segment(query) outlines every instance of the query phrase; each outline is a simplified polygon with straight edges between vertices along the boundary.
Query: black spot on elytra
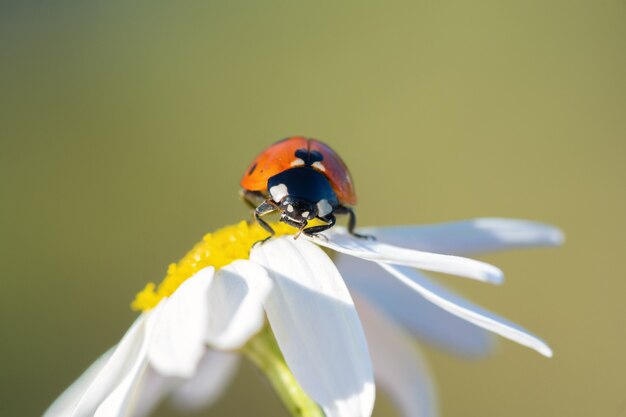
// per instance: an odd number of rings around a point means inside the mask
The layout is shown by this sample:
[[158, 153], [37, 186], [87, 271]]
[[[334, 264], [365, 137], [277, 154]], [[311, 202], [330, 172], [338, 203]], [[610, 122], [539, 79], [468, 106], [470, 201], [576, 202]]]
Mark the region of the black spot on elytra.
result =
[[313, 163], [323, 161], [323, 155], [319, 152], [315, 150], [299, 149], [295, 151], [295, 156], [300, 159], [303, 160], [306, 166], [311, 166]]
[[305, 149], [299, 149], [295, 151], [295, 157], [301, 159], [306, 162], [308, 158], [308, 151]]
[[250, 169], [248, 173], [248, 175], [252, 175], [252, 174], [255, 170], [257, 167], [257, 163], [255, 163]]
[[320, 162], [324, 159], [323, 155], [319, 152], [315, 150], [313, 150], [309, 152], [310, 158], [310, 163], [312, 164], [316, 162]]

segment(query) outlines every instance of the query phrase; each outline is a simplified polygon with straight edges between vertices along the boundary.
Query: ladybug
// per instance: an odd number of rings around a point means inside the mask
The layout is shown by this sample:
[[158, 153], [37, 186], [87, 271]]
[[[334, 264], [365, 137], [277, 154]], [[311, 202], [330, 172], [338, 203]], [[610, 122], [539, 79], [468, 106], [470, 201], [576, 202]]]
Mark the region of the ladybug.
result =
[[[260, 217], [273, 212], [280, 212], [280, 220], [289, 225], [299, 229], [295, 239], [302, 233], [309, 236], [313, 236], [332, 227], [336, 221], [335, 215], [348, 214], [348, 232], [358, 237], [366, 237], [354, 233], [356, 218], [352, 207], [357, 201], [353, 183], [347, 167], [337, 153], [327, 145], [315, 139], [297, 136], [287, 138], [275, 143], [258, 155], [246, 171], [240, 183], [242, 190], [242, 198], [255, 210], [254, 215], [259, 224], [273, 236], [275, 230]], [[308, 222], [316, 218], [321, 220], [327, 224], [307, 227]]]

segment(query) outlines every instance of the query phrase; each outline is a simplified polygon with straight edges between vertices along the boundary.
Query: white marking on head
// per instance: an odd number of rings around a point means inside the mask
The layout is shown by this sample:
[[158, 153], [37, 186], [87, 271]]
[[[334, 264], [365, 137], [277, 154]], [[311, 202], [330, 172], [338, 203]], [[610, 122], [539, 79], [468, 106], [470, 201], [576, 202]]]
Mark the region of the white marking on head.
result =
[[308, 218], [308, 217], [310, 213], [309, 211], [304, 211], [306, 212], [302, 212], [302, 217], [307, 218]]
[[305, 163], [302, 159], [298, 158], [297, 158], [289, 165], [294, 166], [300, 166], [305, 165]]
[[329, 214], [333, 211], [332, 207], [326, 199], [323, 199], [317, 203], [318, 211], [318, 216], [323, 217]]
[[292, 211], [293, 213], [294, 209], [292, 205], [290, 203], [287, 207], [287, 211], [291, 213]]
[[287, 194], [288, 196], [288, 190], [285, 184], [280, 184], [275, 186], [274, 186], [269, 189], [269, 192], [273, 200], [277, 202], [281, 201]]
[[313, 167], [325, 173], [326, 169], [320, 161], [317, 161], [312, 164]]

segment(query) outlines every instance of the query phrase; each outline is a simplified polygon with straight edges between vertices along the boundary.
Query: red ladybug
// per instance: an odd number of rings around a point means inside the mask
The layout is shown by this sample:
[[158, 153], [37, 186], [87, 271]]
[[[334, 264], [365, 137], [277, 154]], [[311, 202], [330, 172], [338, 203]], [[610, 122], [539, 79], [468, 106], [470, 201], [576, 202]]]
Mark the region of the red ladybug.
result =
[[[363, 237], [354, 233], [356, 218], [352, 207], [357, 201], [352, 180], [348, 169], [337, 153], [327, 145], [317, 140], [298, 136], [287, 138], [275, 143], [258, 155], [246, 171], [240, 183], [243, 199], [255, 209], [255, 217], [263, 228], [273, 235], [275, 230], [260, 217], [275, 211], [280, 211], [280, 220], [299, 229], [297, 236], [301, 233], [312, 236], [332, 227], [336, 221], [335, 214], [349, 214], [348, 229], [351, 234]], [[328, 224], [308, 227], [308, 221], [317, 218]]]

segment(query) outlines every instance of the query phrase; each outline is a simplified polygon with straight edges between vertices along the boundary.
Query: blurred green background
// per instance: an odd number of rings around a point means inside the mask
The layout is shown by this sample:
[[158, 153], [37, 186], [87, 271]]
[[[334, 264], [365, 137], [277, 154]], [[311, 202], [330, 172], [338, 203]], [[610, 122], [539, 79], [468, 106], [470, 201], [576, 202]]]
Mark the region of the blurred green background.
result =
[[[494, 358], [468, 362], [427, 347], [427, 354], [438, 385], [443, 416], [626, 416], [626, 289], [624, 261], [626, 222], [626, 4], [623, 0], [474, 2], [423, 1], [271, 2], [18, 1], [0, 3], [0, 254], [2, 271], [0, 313], [0, 416], [38, 416], [100, 353], [119, 340], [135, 316], [128, 305], [147, 281], [161, 279], [168, 263], [181, 257], [205, 232], [249, 216], [237, 196], [239, 175], [263, 147], [284, 136], [300, 134], [320, 138], [333, 146], [347, 162], [357, 183], [360, 225], [439, 222], [481, 216], [521, 217], [557, 224], [569, 237], [563, 249], [526, 250], [483, 258], [503, 268], [509, 281], [499, 288], [446, 276], [445, 282], [486, 307], [516, 321], [549, 341], [556, 353], [552, 360], [503, 340]], [[227, 395], [202, 416], [285, 415], [278, 400], [252, 367], [245, 365]], [[379, 396], [377, 416], [394, 416], [387, 398]], [[176, 415], [164, 406], [158, 416]]]

